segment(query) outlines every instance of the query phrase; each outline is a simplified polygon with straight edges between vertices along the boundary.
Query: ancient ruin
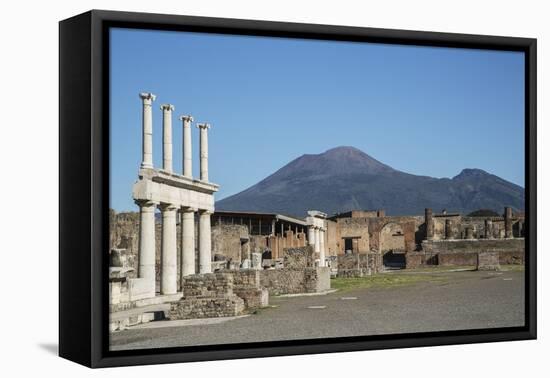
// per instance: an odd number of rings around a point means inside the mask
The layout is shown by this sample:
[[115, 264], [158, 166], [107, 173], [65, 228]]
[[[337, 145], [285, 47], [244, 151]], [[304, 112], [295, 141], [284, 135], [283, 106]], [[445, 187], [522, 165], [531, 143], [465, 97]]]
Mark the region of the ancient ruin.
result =
[[174, 172], [173, 159], [172, 114], [175, 109], [171, 104], [162, 104], [162, 168], [153, 167], [153, 93], [141, 93], [142, 107], [142, 160], [132, 194], [140, 213], [111, 213], [110, 288], [111, 330], [119, 330], [131, 325], [158, 319], [181, 319], [236, 316], [252, 312], [269, 304], [269, 295], [324, 293], [331, 289], [330, 277], [363, 277], [394, 269], [411, 269], [434, 266], [471, 266], [479, 270], [498, 270], [501, 265], [525, 263], [525, 215], [507, 206], [501, 216], [470, 216], [444, 211], [437, 213], [427, 207], [422, 216], [388, 216], [384, 210], [354, 210], [329, 216], [321, 211], [311, 209], [304, 218], [282, 214], [240, 211], [215, 211], [214, 194], [220, 187], [208, 180], [208, 132], [211, 126], [206, 123], [196, 124], [200, 134], [200, 173], [198, 178], [193, 176], [191, 135], [193, 116], [181, 115], [183, 134], [182, 173]]

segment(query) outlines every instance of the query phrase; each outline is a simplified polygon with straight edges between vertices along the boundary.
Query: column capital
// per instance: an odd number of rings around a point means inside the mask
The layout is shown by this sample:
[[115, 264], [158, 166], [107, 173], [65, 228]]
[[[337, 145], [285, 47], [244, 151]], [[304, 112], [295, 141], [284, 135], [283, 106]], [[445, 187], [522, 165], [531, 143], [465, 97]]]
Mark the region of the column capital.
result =
[[153, 207], [159, 205], [159, 203], [155, 201], [147, 200], [137, 199], [133, 201], [135, 202], [135, 204], [141, 207]]
[[142, 100], [146, 100], [155, 101], [156, 97], [157, 96], [149, 92], [141, 92], [139, 95], [139, 96]]
[[162, 211], [174, 211], [178, 209], [178, 206], [168, 203], [161, 203], [159, 206]]
[[182, 121], [185, 122], [193, 122], [194, 120], [194, 118], [190, 115], [182, 115], [178, 118]]
[[209, 210], [201, 209], [197, 210], [199, 211], [200, 215], [212, 215], [213, 213], [213, 211]]
[[211, 127], [212, 126], [208, 123], [198, 123], [196, 126], [197, 128], [202, 129], [210, 129]]
[[193, 213], [198, 211], [198, 209], [197, 208], [189, 207], [183, 207], [182, 206], [181, 211], [187, 213], [191, 213], [191, 212]]
[[160, 107], [161, 110], [166, 111], [171, 111], [175, 110], [175, 109], [174, 105], [170, 104], [162, 104]]

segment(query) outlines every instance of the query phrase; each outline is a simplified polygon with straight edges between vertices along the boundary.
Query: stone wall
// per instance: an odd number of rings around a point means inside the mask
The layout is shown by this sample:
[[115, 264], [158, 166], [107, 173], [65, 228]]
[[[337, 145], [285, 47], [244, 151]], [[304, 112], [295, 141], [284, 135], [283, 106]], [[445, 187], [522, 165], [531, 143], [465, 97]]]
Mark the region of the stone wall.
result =
[[[478, 254], [486, 252], [496, 252], [499, 256], [500, 264], [520, 264], [524, 262], [525, 246], [524, 238], [519, 239], [490, 239], [460, 240], [445, 240], [423, 241], [422, 248], [425, 254], [429, 256], [437, 255], [438, 264], [443, 266], [454, 265], [477, 265]], [[409, 262], [406, 266], [409, 267]]]
[[287, 248], [284, 250], [283, 263], [284, 268], [289, 269], [303, 269], [307, 267], [315, 267], [315, 255], [314, 250], [312, 246], [304, 246], [306, 247], [292, 248]]
[[245, 301], [234, 293], [233, 288], [234, 287], [233, 276], [227, 273], [209, 273], [207, 274], [198, 274], [185, 277], [183, 284], [183, 296], [181, 300], [172, 303], [169, 313], [169, 319], [179, 319], [208, 318], [236, 316], [243, 314], [245, 310]]
[[284, 264], [284, 268], [280, 269], [268, 269], [260, 271], [260, 285], [268, 289], [270, 295], [275, 295], [322, 292], [330, 289], [330, 267], [315, 267], [315, 253], [312, 246], [304, 246], [306, 247], [292, 248], [285, 249], [283, 258]]
[[260, 271], [261, 286], [266, 287], [270, 295], [310, 293], [322, 292], [330, 289], [330, 268], [326, 267], [310, 267], [301, 269], [273, 269]]
[[490, 239], [468, 240], [449, 240], [427, 241], [422, 242], [422, 249], [427, 252], [438, 253], [476, 252], [492, 251], [501, 252], [523, 252], [525, 248], [525, 243], [523, 238], [516, 239]]
[[243, 251], [243, 244], [248, 243], [249, 236], [248, 235], [248, 227], [244, 225], [238, 225], [218, 224], [211, 227], [212, 256], [219, 255], [224, 256], [226, 260], [239, 263], [246, 258], [246, 251]]
[[296, 233], [291, 230], [285, 230], [283, 237], [279, 234], [268, 236], [267, 239], [268, 247], [271, 251], [271, 258], [274, 259], [282, 258], [284, 255], [284, 250], [290, 248], [303, 247], [307, 245], [307, 241], [305, 233], [300, 232]]
[[243, 299], [247, 312], [250, 312], [256, 309], [268, 306], [268, 300], [269, 294], [267, 289], [261, 286], [260, 279], [260, 271], [253, 269], [248, 269], [229, 272], [233, 277], [233, 290], [236, 295]]
[[499, 257], [499, 252], [478, 252], [477, 270], [500, 270]]
[[353, 254], [349, 254], [341, 255], [337, 256], [337, 265], [338, 269], [337, 276], [340, 277], [361, 277], [366, 276], [371, 274], [369, 267], [368, 254], [364, 253], [363, 254], [355, 253]]

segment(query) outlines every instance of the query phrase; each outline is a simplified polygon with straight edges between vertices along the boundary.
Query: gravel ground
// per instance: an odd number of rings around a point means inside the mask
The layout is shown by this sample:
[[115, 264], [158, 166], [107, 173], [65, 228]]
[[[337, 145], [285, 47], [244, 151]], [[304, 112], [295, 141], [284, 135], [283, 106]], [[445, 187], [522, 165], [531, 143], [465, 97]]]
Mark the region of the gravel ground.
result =
[[404, 286], [357, 289], [317, 296], [291, 297], [270, 297], [270, 304], [277, 307], [264, 309], [253, 315], [220, 322], [194, 321], [188, 324], [166, 321], [162, 326], [138, 327], [111, 334], [111, 349], [116, 350], [266, 341], [319, 338], [448, 330], [519, 326], [524, 325], [524, 272], [470, 272], [448, 272], [433, 274], [438, 280], [420, 282]]

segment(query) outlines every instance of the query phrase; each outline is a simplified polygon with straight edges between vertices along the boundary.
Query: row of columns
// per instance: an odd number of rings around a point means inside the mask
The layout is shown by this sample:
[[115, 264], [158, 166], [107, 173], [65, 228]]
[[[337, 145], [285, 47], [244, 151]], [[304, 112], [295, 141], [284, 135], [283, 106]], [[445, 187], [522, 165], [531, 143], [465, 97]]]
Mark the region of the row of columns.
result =
[[[149, 280], [149, 284], [154, 288], [156, 283], [155, 254], [155, 209], [159, 206], [162, 216], [160, 286], [161, 294], [174, 294], [178, 291], [177, 272], [177, 215], [179, 210], [181, 214], [181, 278], [196, 273], [195, 250], [195, 212], [199, 212], [199, 273], [211, 273], [211, 226], [210, 222], [211, 212], [204, 210], [188, 207], [181, 207], [168, 203], [160, 203], [148, 200], [135, 200], [140, 210], [139, 255], [138, 278]], [[152, 104], [156, 97], [153, 93], [139, 93], [142, 101], [142, 157], [141, 168], [153, 168], [153, 139]], [[173, 173], [172, 114], [175, 108], [170, 104], [161, 104], [163, 129], [163, 158], [162, 169], [169, 173]], [[192, 179], [192, 163], [191, 124], [194, 118], [188, 114], [180, 117], [183, 127], [183, 176]], [[208, 182], [208, 138], [207, 131], [211, 126], [206, 123], [196, 124], [200, 131], [200, 180]]]
[[[504, 216], [504, 238], [513, 238], [513, 213], [511, 207], [505, 207]], [[434, 226], [432, 209], [426, 208], [425, 213], [426, 240], [433, 240], [434, 236]], [[484, 224], [484, 237], [487, 239], [491, 239], [495, 237], [493, 227], [493, 223], [491, 219], [485, 219]], [[451, 219], [445, 219], [445, 239], [453, 239], [452, 224]], [[465, 228], [465, 233], [464, 235], [465, 239], [474, 239], [474, 231], [473, 227], [469, 226]]]
[[[156, 258], [155, 245], [155, 210], [158, 205], [162, 215], [160, 285], [161, 294], [174, 294], [178, 291], [177, 272], [177, 217], [178, 207], [170, 204], [160, 204], [150, 201], [136, 201], [140, 209], [139, 254], [139, 260], [138, 277], [149, 280], [151, 285], [155, 285], [156, 279], [155, 262]], [[188, 208], [181, 208], [181, 215], [181, 278], [196, 273], [195, 252], [195, 213], [198, 209]], [[199, 211], [199, 273], [211, 273], [211, 226], [210, 222], [211, 212], [207, 211]]]
[[[156, 97], [153, 93], [140, 93], [140, 97], [142, 101], [142, 123], [143, 127], [142, 150], [142, 157], [141, 168], [153, 168], [153, 139], [152, 104]], [[172, 113], [176, 108], [171, 104], [161, 104], [163, 127], [163, 170], [170, 173], [173, 173], [173, 154], [172, 131]], [[192, 156], [191, 133], [191, 124], [194, 120], [192, 116], [188, 115], [183, 115], [178, 118], [182, 121], [183, 131], [183, 176], [192, 178]], [[199, 123], [195, 126], [200, 129], [200, 181], [208, 181], [208, 135], [207, 131], [211, 126], [207, 123]]]
[[308, 226], [308, 240], [309, 244], [314, 246], [315, 253], [319, 253], [320, 262], [319, 266], [324, 267], [326, 264], [325, 260], [326, 256], [325, 241], [325, 229], [320, 227], [312, 226]]

